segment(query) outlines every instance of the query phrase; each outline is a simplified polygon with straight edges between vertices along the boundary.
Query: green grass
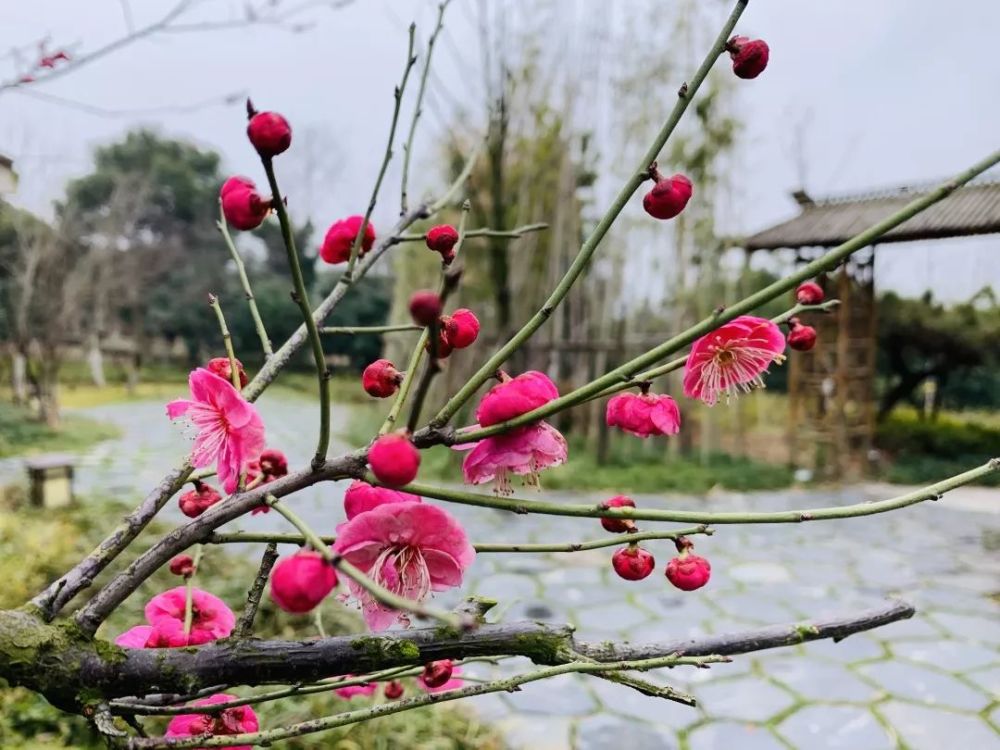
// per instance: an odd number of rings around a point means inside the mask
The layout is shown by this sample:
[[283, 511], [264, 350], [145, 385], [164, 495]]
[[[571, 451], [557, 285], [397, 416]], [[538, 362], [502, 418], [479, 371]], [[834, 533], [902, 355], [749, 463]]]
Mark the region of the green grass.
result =
[[[0, 504], [0, 579], [7, 582], [0, 590], [0, 609], [18, 606], [71, 566], [110, 530], [127, 508], [120, 504], [88, 500], [74, 509], [58, 512], [24, 507], [10, 496]], [[504, 745], [497, 733], [454, 704], [430, 707], [281, 743], [281, 748], [355, 750], [409, 748], [413, 750], [502, 750]], [[37, 695], [20, 688], [3, 688], [0, 680], [0, 747], [23, 750], [52, 750], [59, 748], [94, 750], [105, 747], [82, 718], [58, 711]], [[257, 565], [254, 560], [219, 547], [207, 548], [196, 584], [222, 598], [239, 614]], [[257, 711], [263, 728], [272, 728], [307, 719], [364, 707], [368, 702], [357, 698], [350, 704], [331, 693], [264, 704]], [[109, 639], [128, 628], [143, 622], [142, 607], [152, 595], [180, 584], [166, 569], [159, 571], [114, 613], [98, 635]], [[257, 636], [301, 639], [317, 635], [310, 617], [292, 616], [278, 610], [265, 595], [258, 618]], [[329, 597], [322, 607], [326, 630], [332, 634], [364, 631], [357, 614]], [[155, 522], [113, 567], [118, 570], [146, 548], [168, 526]], [[152, 719], [143, 721], [150, 734], [162, 733], [166, 721]], [[111, 572], [103, 574], [79, 600], [84, 601], [110, 577]], [[247, 688], [236, 688], [230, 692], [246, 696]], [[413, 695], [417, 688], [410, 680], [406, 691]]]
[[0, 457], [50, 452], [82, 450], [97, 442], [118, 437], [121, 432], [114, 426], [76, 415], [65, 415], [58, 428], [51, 428], [36, 419], [28, 410], [0, 402]]

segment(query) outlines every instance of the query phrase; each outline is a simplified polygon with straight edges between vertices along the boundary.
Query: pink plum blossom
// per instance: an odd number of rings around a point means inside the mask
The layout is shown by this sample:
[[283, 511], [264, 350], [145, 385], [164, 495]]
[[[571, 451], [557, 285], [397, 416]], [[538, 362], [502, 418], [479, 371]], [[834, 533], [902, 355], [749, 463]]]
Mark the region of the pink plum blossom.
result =
[[[204, 735], [219, 736], [233, 735], [258, 731], [259, 723], [255, 712], [248, 705], [224, 709], [221, 713], [209, 714], [183, 714], [175, 716], [169, 723], [165, 735], [167, 737], [188, 737]], [[192, 705], [212, 705], [237, 700], [237, 696], [220, 693], [195, 701]], [[250, 745], [233, 746], [233, 750], [252, 750]]]
[[740, 316], [694, 342], [685, 366], [683, 383], [685, 396], [698, 399], [710, 406], [714, 405], [723, 394], [727, 397], [737, 395], [739, 390], [749, 392], [755, 387], [763, 387], [763, 376], [771, 362], [782, 360], [786, 341], [777, 325], [768, 320], [751, 316]]
[[554, 383], [543, 373], [536, 371], [529, 371], [512, 378], [502, 373], [503, 380], [483, 396], [477, 408], [476, 417], [479, 424], [485, 427], [503, 422], [538, 408], [558, 397], [558, 391]]
[[495, 480], [498, 494], [511, 494], [510, 473], [525, 476], [527, 484], [538, 486], [538, 471], [565, 463], [567, 459], [568, 447], [565, 439], [561, 433], [549, 424], [543, 421], [484, 439], [475, 444], [470, 444], [451, 446], [457, 450], [472, 449], [464, 459], [462, 468], [465, 482], [469, 484], [480, 484]]
[[[348, 700], [356, 696], [369, 696], [373, 695], [377, 688], [377, 683], [372, 682], [359, 685], [355, 685], [339, 688], [335, 688], [334, 692], [340, 697]], [[349, 679], [355, 677], [355, 675], [347, 674], [340, 679]]]
[[189, 385], [192, 399], [175, 400], [166, 405], [169, 419], [187, 416], [198, 430], [191, 458], [194, 467], [202, 468], [217, 462], [217, 474], [227, 493], [235, 491], [241, 472], [245, 471], [251, 462], [259, 457], [265, 446], [263, 423], [255, 407], [244, 399], [230, 382], [204, 368], [197, 368], [189, 375]]
[[[414, 601], [422, 601], [433, 591], [441, 591], [461, 584], [464, 572], [474, 560], [475, 552], [459, 522], [445, 510], [425, 503], [395, 502], [380, 505], [357, 515], [339, 527], [334, 550], [382, 586], [398, 595]], [[360, 603], [363, 617], [372, 631], [384, 630], [398, 621], [405, 621], [405, 614], [384, 606], [353, 581], [348, 581], [351, 592]]]
[[674, 399], [667, 395], [622, 393], [610, 398], [606, 410], [606, 422], [608, 426], [617, 426], [625, 432], [644, 438], [654, 435], [673, 435], [679, 432], [681, 423], [680, 412]]
[[386, 488], [378, 487], [357, 479], [350, 486], [344, 494], [344, 507], [346, 516], [349, 521], [361, 513], [387, 503], [413, 502], [420, 503], [422, 499], [416, 495]]
[[[193, 616], [190, 634], [191, 643], [195, 645], [230, 636], [235, 624], [235, 614], [220, 598], [195, 587], [192, 592]], [[153, 597], [147, 604], [144, 611], [147, 621], [156, 628], [166, 621], [166, 626], [172, 626], [174, 621], [183, 624], [185, 615], [186, 592], [185, 587], [180, 586]]]
[[153, 627], [149, 625], [142, 625], [133, 627], [119, 635], [114, 641], [115, 644], [124, 648], [146, 648], [151, 636], [153, 632]]

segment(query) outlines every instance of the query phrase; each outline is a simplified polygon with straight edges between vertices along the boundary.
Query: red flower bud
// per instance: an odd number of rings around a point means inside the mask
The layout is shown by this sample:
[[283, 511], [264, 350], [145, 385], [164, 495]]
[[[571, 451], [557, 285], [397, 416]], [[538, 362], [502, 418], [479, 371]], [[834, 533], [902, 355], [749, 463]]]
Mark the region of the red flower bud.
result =
[[643, 205], [646, 212], [652, 217], [663, 220], [674, 218], [683, 211], [692, 195], [693, 190], [691, 181], [685, 176], [681, 174], [676, 174], [671, 177], [657, 180], [652, 189], [644, 196]]
[[680, 555], [671, 559], [668, 563], [665, 574], [672, 585], [679, 589], [686, 591], [691, 591], [702, 587], [710, 580], [711, 566], [707, 559], [689, 552], [685, 552]]
[[288, 474], [288, 463], [287, 458], [282, 451], [275, 449], [265, 449], [261, 454], [258, 461], [260, 470], [264, 477], [265, 482]]
[[[614, 533], [623, 533], [635, 528], [634, 522], [629, 519], [605, 518], [601, 518], [600, 521], [603, 528], [608, 531]], [[634, 501], [630, 498], [626, 496], [616, 496], [601, 504], [601, 508], [635, 507]]]
[[618, 576], [626, 580], [634, 581], [643, 579], [650, 575], [655, 567], [655, 560], [652, 554], [638, 546], [629, 545], [616, 551], [612, 558], [612, 565]]
[[809, 281], [801, 283], [795, 293], [796, 299], [800, 304], [807, 305], [815, 305], [821, 303], [824, 299], [824, 291], [816, 282]]
[[[205, 367], [211, 372], [229, 382], [232, 382], [231, 375], [231, 364], [228, 357], [219, 357], [211, 359], [207, 362]], [[241, 388], [245, 387], [249, 381], [248, 377], [241, 362], [237, 358], [236, 363], [239, 382]]]
[[220, 190], [223, 214], [227, 222], [237, 229], [245, 231], [254, 229], [260, 225], [268, 215], [271, 209], [271, 203], [269, 199], [264, 199], [256, 190], [254, 183], [245, 177], [236, 176], [228, 179]]
[[422, 290], [413, 293], [409, 303], [409, 309], [414, 322], [423, 326], [429, 326], [441, 316], [442, 306], [441, 299], [437, 293], [429, 290]]
[[420, 678], [427, 687], [433, 688], [442, 686], [450, 680], [454, 669], [452, 660], [440, 660], [427, 663], [425, 666]]
[[289, 557], [282, 558], [275, 566], [271, 576], [271, 599], [284, 611], [300, 614], [311, 611], [323, 600], [337, 584], [337, 575], [330, 563], [314, 550], [302, 550]]
[[385, 684], [384, 689], [384, 695], [386, 699], [391, 700], [399, 699], [404, 693], [404, 687], [402, 683], [396, 679]]
[[194, 518], [200, 515], [210, 507], [222, 499], [221, 494], [208, 484], [197, 482], [194, 489], [184, 493], [178, 499], [179, 508], [184, 515]]
[[368, 461], [375, 476], [382, 482], [394, 488], [410, 483], [416, 478], [420, 463], [420, 454], [409, 439], [404, 434], [397, 433], [380, 436], [368, 450]]
[[182, 554], [176, 556], [169, 561], [169, 569], [172, 574], [187, 578], [194, 574], [195, 568], [194, 562], [192, 557], [186, 554]]
[[[436, 349], [434, 353], [438, 359], [444, 359], [451, 355], [454, 348], [451, 343], [446, 331], [445, 324], [446, 318], [441, 318]], [[429, 338], [425, 346], [425, 350], [431, 353], [431, 342]]]
[[461, 349], [466, 348], [476, 341], [480, 328], [479, 320], [471, 310], [462, 308], [453, 312], [451, 316], [443, 317], [443, 329], [446, 335], [448, 343], [452, 348]]
[[362, 384], [365, 391], [370, 395], [377, 398], [387, 398], [395, 393], [402, 379], [402, 375], [389, 360], [379, 359], [368, 365], [362, 373]]
[[[331, 225], [326, 234], [319, 252], [320, 257], [327, 263], [334, 264], [345, 262], [349, 260], [352, 247], [364, 220], [364, 216], [356, 215], [335, 222]], [[370, 220], [366, 226], [359, 253], [359, 257], [370, 251], [376, 238], [376, 231]]]
[[287, 120], [280, 114], [273, 112], [262, 112], [254, 114], [250, 119], [247, 129], [248, 137], [254, 147], [261, 156], [270, 157], [276, 156], [289, 148], [291, 141], [291, 129]]
[[754, 79], [763, 72], [769, 62], [769, 46], [762, 40], [752, 40], [744, 36], [734, 36], [728, 42], [726, 48], [731, 56], [735, 75], [743, 79]]
[[787, 341], [790, 348], [799, 351], [809, 351], [815, 346], [817, 338], [816, 330], [813, 327], [799, 323], [796, 323], [787, 336]]
[[428, 248], [436, 252], [440, 253], [445, 261], [450, 261], [454, 256], [452, 250], [459, 238], [458, 232], [453, 226], [445, 224], [433, 227], [426, 233], [426, 243]]

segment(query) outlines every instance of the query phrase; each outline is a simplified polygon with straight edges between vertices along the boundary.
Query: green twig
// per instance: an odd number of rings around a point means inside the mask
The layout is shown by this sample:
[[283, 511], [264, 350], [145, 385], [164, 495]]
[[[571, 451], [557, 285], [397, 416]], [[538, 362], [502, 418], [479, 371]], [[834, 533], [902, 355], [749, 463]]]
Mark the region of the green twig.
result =
[[[478, 228], [468, 230], [465, 235], [467, 239], [480, 238], [518, 239], [526, 234], [548, 229], [548, 223], [536, 223], [521, 226], [510, 230], [503, 230], [487, 228]], [[398, 242], [411, 242], [426, 241], [427, 233], [400, 234], [397, 239]]]
[[238, 392], [241, 390], [241, 386], [237, 361], [233, 347], [231, 335], [229, 330], [217, 296], [213, 294], [209, 294], [209, 303], [215, 313], [223, 339], [224, 345], [230, 364], [231, 382]]
[[246, 297], [249, 309], [265, 358], [270, 358], [273, 354], [272, 344], [268, 336], [262, 319], [260, 315], [244, 263], [237, 249], [229, 231], [220, 199], [219, 203], [220, 209], [220, 218], [216, 224], [224, 240], [226, 246], [236, 266], [242, 287]]
[[422, 326], [411, 324], [403, 324], [399, 325], [369, 326], [361, 326], [323, 327], [319, 329], [321, 334], [340, 335], [351, 335], [380, 334], [409, 331], [418, 331], [423, 330]]
[[367, 209], [358, 233], [353, 242], [347, 268], [343, 277], [349, 282], [353, 279], [353, 272], [358, 257], [365, 232], [377, 202], [378, 194], [389, 163], [393, 155], [393, 144], [400, 111], [401, 102], [408, 78], [416, 60], [414, 53], [415, 24], [411, 23], [409, 27], [409, 37], [406, 63], [401, 82], [394, 90], [394, 97], [395, 103], [388, 140], [382, 163], [373, 189]]
[[189, 637], [193, 623], [194, 612], [193, 597], [193, 589], [195, 576], [197, 575], [203, 553], [203, 545], [195, 545], [193, 559], [193, 570], [191, 574], [186, 577], [185, 586], [185, 607], [183, 627], [183, 631], [185, 638]]
[[404, 157], [401, 181], [401, 214], [406, 214], [408, 203], [408, 195], [407, 190], [410, 160], [412, 155], [413, 143], [418, 121], [422, 113], [422, 104], [432, 60], [432, 56], [436, 40], [443, 27], [443, 17], [450, 0], [445, 0], [438, 5], [437, 24], [429, 39], [413, 115], [404, 149]]
[[648, 177], [649, 166], [655, 161], [717, 59], [723, 53], [727, 41], [747, 4], [747, 0], [738, 0], [734, 8], [701, 65], [689, 83], [682, 87], [673, 110], [633, 173], [584, 243], [567, 271], [543, 305], [522, 328], [481, 367], [444, 406], [430, 422], [431, 428], [442, 428], [454, 415], [501, 366], [524, 343], [546, 322], [580, 276], [590, 265], [590, 260], [602, 240], [635, 192]]
[[[884, 500], [840, 506], [770, 512], [714, 512], [629, 508], [606, 508], [598, 504], [589, 505], [548, 502], [515, 497], [499, 497], [414, 483], [396, 489], [427, 497], [467, 505], [505, 510], [521, 514], [535, 513], [547, 515], [677, 522], [709, 525], [794, 523], [852, 518], [878, 514], [903, 508], [928, 500], [936, 500], [948, 491], [976, 481], [1000, 469], [1000, 458], [994, 458], [981, 466], [912, 492]], [[382, 486], [370, 472], [365, 481]]]
[[[570, 673], [597, 674], [634, 670], [643, 671], [667, 667], [690, 666], [703, 667], [713, 663], [724, 663], [732, 660], [727, 656], [682, 656], [674, 654], [657, 658], [603, 663], [587, 661], [572, 661], [568, 663], [544, 668], [507, 678], [437, 693], [430, 693], [331, 716], [264, 731], [223, 736], [172, 738], [170, 747], [178, 749], [201, 747], [229, 747], [239, 745], [268, 745], [277, 741], [336, 728], [430, 705], [496, 692], [514, 692], [521, 685]], [[132, 739], [127, 746], [133, 750], [159, 747], [162, 739], [154, 740]]]
[[329, 374], [326, 364], [322, 343], [310, 305], [297, 251], [292, 226], [275, 175], [272, 159], [266, 156], [261, 156], [262, 162], [272, 194], [272, 203], [278, 216], [283, 240], [286, 250], [294, 287], [293, 298], [299, 307], [303, 317], [317, 372], [319, 397], [320, 425], [316, 451], [312, 461], [312, 467], [317, 470], [325, 461], [330, 439], [330, 413]]
[[415, 345], [398, 391], [387, 415], [377, 434], [384, 435], [391, 431], [394, 427], [416, 377], [418, 369], [424, 355], [429, 337], [429, 330], [425, 328]]

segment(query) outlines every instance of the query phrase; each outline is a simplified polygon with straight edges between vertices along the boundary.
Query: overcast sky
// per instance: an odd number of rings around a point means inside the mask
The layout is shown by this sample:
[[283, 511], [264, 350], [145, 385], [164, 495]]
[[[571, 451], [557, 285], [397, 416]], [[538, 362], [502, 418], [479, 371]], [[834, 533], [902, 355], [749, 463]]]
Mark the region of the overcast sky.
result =
[[[224, 95], [249, 91], [260, 106], [284, 112], [294, 124], [298, 153], [282, 165], [302, 185], [310, 175], [313, 187], [304, 208], [324, 226], [337, 216], [362, 210], [384, 147], [395, 84], [404, 56], [407, 23], [415, 19], [421, 39], [431, 31], [437, 4], [426, 0], [359, 0], [342, 11], [313, 10], [296, 18], [314, 24], [307, 33], [294, 34], [269, 26], [158, 36], [143, 40], [50, 83], [37, 85], [35, 97], [14, 91], [0, 95], [0, 152], [14, 157], [22, 181], [14, 202], [44, 213], [68, 179], [87, 171], [93, 146], [113, 140], [138, 124], [153, 124], [166, 134], [184, 136], [222, 152], [226, 170], [257, 176], [260, 168], [244, 139], [241, 103], [222, 104]], [[733, 208], [721, 221], [728, 231], [751, 232], [795, 213], [787, 194], [803, 180], [812, 195], [868, 189], [947, 177], [1000, 146], [1000, 63], [994, 31], [1000, 27], [1000, 4], [994, 0], [843, 0], [821, 3], [792, 0], [753, 0], [739, 27], [745, 33], [766, 38], [772, 49], [771, 65], [758, 80], [738, 86], [739, 111], [748, 126]], [[951, 299], [966, 297], [988, 282], [1000, 286], [1000, 236], [884, 247], [877, 270], [878, 286], [916, 294], [928, 287]], [[476, 28], [478, 1], [452, 0], [417, 149], [417, 186], [434, 187], [439, 176], [427, 151], [453, 113], [455, 100], [482, 101]], [[122, 35], [126, 22], [120, 0], [0, 0], [0, 50], [47, 37], [82, 53]], [[632, 2], [600, 0], [564, 0], [566, 17], [583, 18], [592, 12], [627, 13]], [[131, 0], [133, 23], [140, 27], [162, 16], [177, 0]], [[205, 0], [189, 20], [226, 18], [243, 6], [236, 0]], [[398, 206], [392, 194], [376, 210], [376, 225], [390, 223]], [[1, 62], [0, 78], [10, 77], [11, 60]], [[715, 5], [720, 23], [728, 9], [721, 3]], [[79, 108], [38, 96], [73, 100]], [[634, 43], [655, 43], [656, 33]]]

